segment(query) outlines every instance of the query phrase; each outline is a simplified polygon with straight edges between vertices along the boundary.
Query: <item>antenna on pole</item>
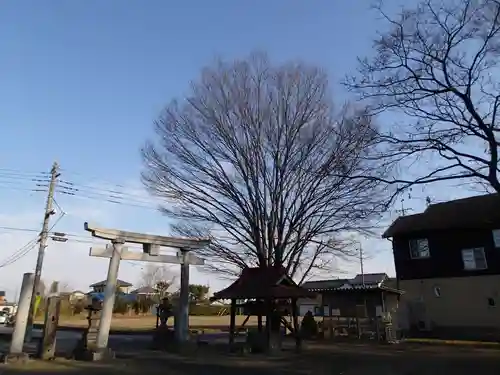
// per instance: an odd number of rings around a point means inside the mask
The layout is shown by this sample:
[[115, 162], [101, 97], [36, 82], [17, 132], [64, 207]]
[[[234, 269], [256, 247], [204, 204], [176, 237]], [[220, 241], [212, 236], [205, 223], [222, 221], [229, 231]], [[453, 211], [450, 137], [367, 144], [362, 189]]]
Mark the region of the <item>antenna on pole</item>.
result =
[[364, 288], [365, 285], [364, 269], [363, 262], [363, 251], [361, 243], [359, 243], [359, 250], [360, 264], [360, 268], [362, 280], [362, 284]]
[[408, 212], [413, 210], [410, 208], [405, 208], [404, 203], [405, 199], [403, 197], [401, 200], [401, 208], [400, 210], [396, 210], [397, 213], [401, 214], [401, 216], [405, 216], [407, 213]]

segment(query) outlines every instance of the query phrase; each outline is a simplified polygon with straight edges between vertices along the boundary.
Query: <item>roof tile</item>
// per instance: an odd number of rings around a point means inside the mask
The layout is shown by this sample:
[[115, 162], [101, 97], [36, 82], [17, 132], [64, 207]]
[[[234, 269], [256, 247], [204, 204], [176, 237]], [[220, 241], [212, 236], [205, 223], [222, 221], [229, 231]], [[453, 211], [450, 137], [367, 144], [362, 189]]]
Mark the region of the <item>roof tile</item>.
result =
[[434, 204], [430, 205], [423, 213], [413, 215], [403, 216], [395, 220], [382, 236], [384, 238], [394, 237], [396, 235], [408, 234], [426, 230], [439, 229], [443, 230], [450, 229], [467, 229], [482, 228], [492, 226], [500, 225], [500, 195], [495, 193], [484, 195], [471, 197]]

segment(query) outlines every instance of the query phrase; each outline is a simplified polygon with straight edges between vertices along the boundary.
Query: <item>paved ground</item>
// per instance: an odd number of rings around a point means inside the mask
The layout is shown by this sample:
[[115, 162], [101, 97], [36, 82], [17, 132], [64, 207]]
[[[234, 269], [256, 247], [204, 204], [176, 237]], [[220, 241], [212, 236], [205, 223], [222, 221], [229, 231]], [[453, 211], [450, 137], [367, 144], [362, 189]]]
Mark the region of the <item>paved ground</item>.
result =
[[[35, 362], [26, 367], [0, 366], [0, 374], [38, 374], [85, 375], [91, 372], [103, 375], [122, 375], [144, 373], [150, 374], [189, 375], [277, 375], [285, 374], [352, 375], [471, 375], [500, 375], [500, 350], [468, 347], [417, 345], [385, 345], [346, 343], [307, 343], [302, 353], [298, 354], [291, 351], [270, 357], [250, 354], [245, 356], [231, 356], [212, 345], [199, 348], [196, 352], [184, 356], [152, 351], [145, 349], [151, 341], [151, 335], [134, 335], [110, 334], [109, 346], [120, 354], [119, 359], [107, 364], [93, 364], [63, 360], [47, 363]], [[80, 336], [81, 332], [59, 331], [57, 337], [58, 352], [66, 352], [73, 348]], [[207, 334], [211, 341], [224, 341], [228, 338], [221, 334]], [[8, 340], [0, 344], [1, 351], [8, 349]], [[39, 330], [34, 332], [35, 339], [42, 334]]]
[[256, 355], [238, 356], [230, 356], [205, 350], [186, 356], [154, 352], [131, 354], [131, 358], [118, 360], [105, 364], [92, 364], [70, 361], [61, 361], [45, 363], [36, 362], [26, 367], [0, 367], [0, 373], [5, 375], [24, 374], [38, 374], [85, 375], [89, 373], [104, 375], [123, 375], [145, 373], [152, 375], [160, 374], [179, 375], [278, 375], [286, 374], [295, 375], [315, 374], [320, 375], [449, 375], [500, 375], [500, 351], [488, 349], [480, 349], [448, 347], [414, 346], [385, 346], [342, 344], [333, 345], [321, 344], [310, 344], [302, 354], [286, 353], [270, 357]]
[[[109, 338], [109, 345], [110, 347], [122, 350], [126, 350], [139, 347], [146, 347], [151, 340], [151, 335], [144, 334], [144, 335], [137, 334], [133, 335], [119, 334], [112, 334]], [[65, 330], [57, 332], [56, 351], [59, 353], [68, 353], [75, 347], [78, 341], [82, 337], [82, 332]], [[0, 352], [4, 353], [8, 351], [10, 343], [10, 335], [13, 330], [5, 327], [0, 327], [0, 335], [3, 335], [3, 340], [0, 340]], [[33, 332], [33, 343], [26, 345], [26, 350], [33, 351], [36, 345], [36, 340], [42, 336], [42, 331], [35, 329]]]
[[[152, 334], [141, 334], [135, 333], [130, 335], [126, 334], [110, 334], [108, 344], [108, 346], [114, 350], [127, 353], [139, 350], [148, 350], [152, 340]], [[83, 333], [79, 331], [62, 330], [57, 332], [56, 340], [56, 352], [63, 356], [73, 350]], [[3, 340], [0, 340], [0, 353], [8, 353], [10, 342], [10, 336], [12, 332], [12, 328], [0, 327], [0, 338], [3, 334]], [[207, 333], [199, 336], [203, 339], [212, 343], [228, 343], [228, 333]], [[33, 332], [33, 342], [26, 345], [26, 351], [31, 352], [35, 352], [37, 339], [42, 338], [42, 331], [36, 328]]]

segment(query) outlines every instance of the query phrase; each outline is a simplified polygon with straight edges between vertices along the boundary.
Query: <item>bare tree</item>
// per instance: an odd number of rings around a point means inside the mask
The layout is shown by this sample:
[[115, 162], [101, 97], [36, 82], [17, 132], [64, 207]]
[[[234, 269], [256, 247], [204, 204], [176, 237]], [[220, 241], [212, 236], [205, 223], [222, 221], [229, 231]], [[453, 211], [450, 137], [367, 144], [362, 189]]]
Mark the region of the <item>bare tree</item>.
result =
[[[390, 18], [380, 7], [376, 7], [390, 28], [375, 41], [375, 57], [360, 60], [359, 74], [347, 79], [346, 85], [369, 101], [373, 111], [402, 115], [394, 129], [387, 129], [380, 136], [380, 141], [384, 146], [383, 154], [378, 155], [388, 161], [394, 161], [407, 168], [405, 179], [387, 179], [386, 183], [399, 184], [401, 190], [412, 185], [460, 179], [462, 183], [467, 182], [486, 184], [490, 191], [500, 192], [498, 153], [499, 112], [500, 98], [498, 72], [500, 48], [500, 1], [494, 0], [424, 0], [415, 9], [406, 9], [398, 17]], [[415, 161], [421, 162], [417, 168], [412, 165]]]
[[165, 266], [151, 265], [151, 264], [146, 266], [146, 267], [141, 274], [141, 281], [140, 279], [141, 286], [147, 286], [156, 289], [158, 284], [162, 282], [162, 289], [164, 289], [166, 285], [171, 286], [175, 281], [175, 276], [169, 267]]
[[147, 143], [143, 151], [144, 166], [143, 181], [150, 192], [165, 199], [164, 213], [175, 220], [175, 230], [182, 235], [210, 235], [214, 243], [203, 252], [209, 262], [209, 268], [221, 274], [234, 275], [247, 266], [283, 265], [292, 276], [303, 279], [314, 267], [324, 268], [337, 258], [349, 256], [350, 250], [342, 233], [368, 229], [384, 208], [384, 194], [378, 181], [349, 179], [348, 175], [379, 172], [382, 177], [386, 172], [378, 169], [377, 161], [369, 160], [375, 125], [363, 108], [345, 107], [336, 112], [329, 94], [327, 78], [319, 69], [300, 64], [271, 65], [264, 55], [252, 55], [249, 59], [227, 63], [221, 62], [203, 71], [200, 81], [193, 83], [190, 95], [182, 101], [170, 103], [155, 125], [156, 139]]
[[74, 291], [75, 290], [73, 286], [69, 283], [64, 281], [60, 281], [59, 283], [58, 281], [58, 291], [61, 293], [69, 293]]

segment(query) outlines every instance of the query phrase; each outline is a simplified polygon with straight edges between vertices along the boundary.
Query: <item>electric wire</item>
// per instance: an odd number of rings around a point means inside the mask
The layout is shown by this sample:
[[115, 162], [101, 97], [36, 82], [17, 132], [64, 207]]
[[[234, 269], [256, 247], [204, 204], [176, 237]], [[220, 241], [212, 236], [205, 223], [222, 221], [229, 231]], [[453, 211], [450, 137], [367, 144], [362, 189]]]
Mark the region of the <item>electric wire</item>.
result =
[[[11, 265], [15, 263], [24, 257], [32, 251], [40, 240], [41, 232], [33, 239], [9, 256], [7, 259], [0, 263], [0, 268], [5, 267]], [[53, 199], [54, 204], [59, 207], [61, 212], [59, 216], [47, 231], [47, 235], [49, 235], [55, 227], [62, 219], [66, 214], [57, 202]], [[37, 230], [26, 228], [4, 227], [0, 227], [0, 229], [19, 230], [32, 232]]]
[[37, 243], [39, 239], [38, 236], [34, 238], [17, 250], [7, 258], [0, 263], [0, 268], [2, 268], [10, 265], [16, 262], [20, 259], [22, 258], [35, 248]]
[[75, 198], [110, 203], [118, 205], [151, 210], [158, 210], [158, 208], [152, 205], [148, 205], [147, 202], [140, 202], [123, 197], [116, 196], [96, 193], [85, 193], [78, 191], [70, 191], [60, 188], [56, 188], [56, 192], [65, 195], [71, 196]]
[[18, 231], [33, 232], [37, 232], [40, 230], [28, 228], [13, 227], [5, 226], [0, 226], [0, 230], [9, 231]]
[[27, 191], [36, 192], [47, 192], [48, 183], [47, 176], [40, 172], [25, 172], [13, 169], [2, 168], [0, 171], [0, 189], [5, 190]]
[[[66, 178], [59, 179], [55, 191], [60, 194], [77, 198], [111, 203], [124, 206], [146, 209], [158, 210], [159, 204], [147, 196], [135, 193], [127, 192], [127, 186], [98, 179], [92, 179], [93, 183], [81, 183]], [[44, 192], [48, 191], [50, 180], [50, 172], [24, 171], [17, 169], [0, 168], [0, 189], [6, 189]], [[0, 226], [0, 230], [9, 231], [39, 232], [37, 236], [18, 249], [0, 263], [0, 268], [13, 264], [33, 250], [40, 239], [41, 232], [37, 229], [7, 226]], [[104, 244], [80, 234], [70, 233], [64, 233], [64, 238], [71, 243]], [[62, 233], [54, 232], [54, 228], [66, 214], [59, 203], [54, 198], [53, 203], [61, 213], [48, 231], [49, 236], [55, 237]], [[81, 174], [61, 169], [66, 174], [84, 177], [88, 182], [89, 178]], [[133, 267], [138, 265], [128, 261]], [[5, 187], [1, 184], [11, 185]]]
[[[103, 180], [91, 179], [95, 182], [89, 183], [82, 183], [64, 178], [66, 179], [59, 179], [55, 191], [60, 194], [86, 200], [91, 200], [110, 203], [119, 205], [158, 211], [159, 203], [146, 194], [140, 194], [127, 191], [127, 186]], [[0, 169], [0, 189], [25, 190], [39, 192], [47, 192], [48, 188], [50, 172], [26, 172], [14, 169]], [[78, 173], [67, 172], [71, 175], [84, 176]], [[91, 180], [87, 176], [86, 181]], [[10, 186], [2, 186], [3, 183]], [[67, 171], [63, 168], [62, 171]]]

